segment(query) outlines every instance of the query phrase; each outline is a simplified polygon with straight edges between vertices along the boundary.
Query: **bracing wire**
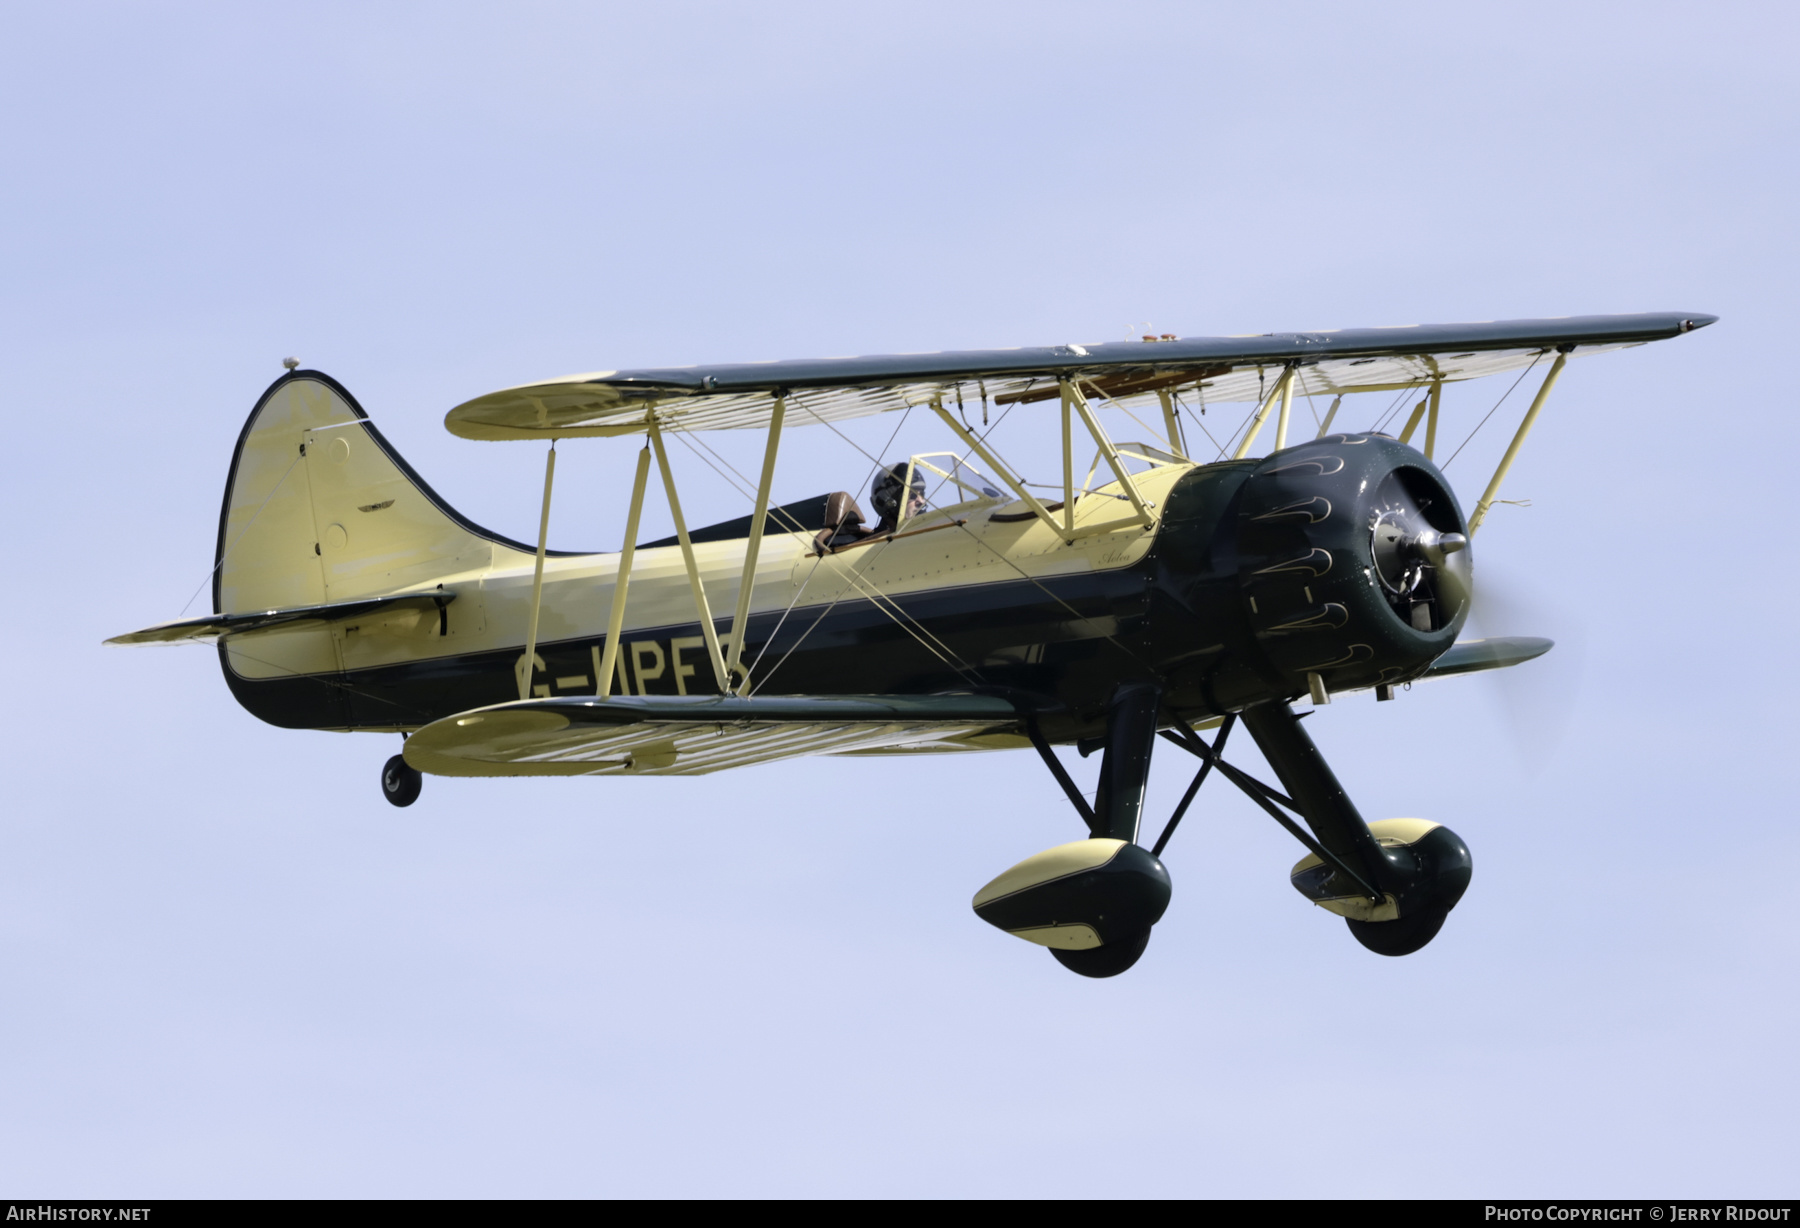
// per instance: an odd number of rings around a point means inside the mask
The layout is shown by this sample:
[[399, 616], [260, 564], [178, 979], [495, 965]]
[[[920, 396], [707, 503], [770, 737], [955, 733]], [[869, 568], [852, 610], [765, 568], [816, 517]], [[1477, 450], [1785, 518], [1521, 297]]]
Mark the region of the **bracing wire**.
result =
[[[957, 524], [958, 528], [971, 540], [992, 555], [1073, 617], [1080, 620], [1084, 616], [1059, 595], [1046, 586], [1036, 577], [1028, 573], [1003, 552], [996, 549], [966, 524]], [[796, 643], [790, 647], [777, 664], [776, 669], [810, 633], [841, 598], [841, 594], [807, 629]], [[1002, 412], [985, 434], [980, 437], [984, 443], [997, 431], [1018, 403], [1016, 402]], [[1137, 653], [1112, 635], [1105, 635], [1104, 639], [1140, 663], [1145, 664]], [[862, 451], [855, 443], [846, 438], [846, 442]]]
[[1228, 438], [1227, 444], [1220, 449], [1220, 460], [1225, 457], [1227, 449], [1238, 443], [1240, 436], [1245, 434], [1262, 403], [1262, 399], [1259, 394], [1258, 402], [1251, 406], [1240, 424]]
[[[809, 638], [811, 634], [852, 589], [867, 597], [893, 621], [956, 672], [980, 677], [979, 672], [965, 664], [957, 664], [960, 660], [953, 651], [926, 628], [895, 603], [894, 609], [898, 614], [888, 610], [881, 603], [882, 595], [867, 589], [860, 577], [860, 568], [846, 577], [851, 581], [784, 651], [766, 675], [752, 687], [751, 695], [761, 690], [794, 652]], [[1065, 600], [1023, 569], [1013, 560], [987, 542], [965, 524], [957, 526], [962, 532], [1039, 591], [1075, 618], [1080, 619], [1084, 616]], [[880, 457], [872, 455], [799, 398], [790, 394], [789, 402], [829, 428], [846, 443], [872, 463], [870, 477], [882, 464]], [[1018, 403], [1014, 403], [1005, 409], [980, 438], [985, 443], [1003, 424]], [[1108, 635], [1103, 638], [1135, 660], [1142, 661], [1138, 654], [1114, 636]], [[944, 648], [941, 654], [928, 642], [911, 629], [909, 622]], [[905, 423], [905, 416], [890, 437], [887, 446], [891, 447]], [[749, 489], [749, 480], [741, 474], [737, 474], [739, 489]], [[772, 635], [758, 655], [758, 663], [774, 642]], [[735, 473], [735, 468], [720, 456], [720, 463]], [[786, 621], [795, 605], [790, 603], [789, 611], [783, 613], [782, 624]], [[677, 433], [678, 438], [686, 438], [687, 432]]]
[[[783, 626], [816, 574], [824, 555], [815, 555], [812, 566], [768, 637], [760, 647], [755, 658], [746, 669], [746, 674], [752, 678], [769, 648], [778, 638]], [[751, 695], [760, 688], [760, 684], [752, 688]]]
[[[868, 586], [862, 579], [859, 568], [850, 571], [846, 577], [853, 588], [934, 656], [957, 673], [980, 680], [980, 673], [965, 662], [937, 636], [911, 616], [891, 598]], [[742, 491], [754, 494], [754, 490], [746, 476], [737, 471], [731, 463], [702, 441], [688, 439], [688, 432], [677, 432], [676, 436], [716, 472]], [[806, 638], [818, 624], [817, 619], [787, 650], [770, 671], [771, 675]], [[882, 463], [878, 457], [872, 457], [834, 427], [833, 431], [872, 461], [871, 479]], [[891, 447], [904, 425], [912, 409], [910, 405], [891, 435], [886, 446]], [[816, 419], [832, 425], [803, 403], [799, 405]], [[715, 464], [699, 451], [700, 447], [718, 459], [719, 464]], [[842, 600], [844, 594], [840, 594], [827, 608], [827, 612]], [[763, 650], [758, 653], [758, 662], [767, 650], [769, 644], [765, 643]], [[767, 682], [767, 677], [751, 692], [753, 693]], [[782, 623], [786, 620], [787, 612], [783, 612]], [[790, 603], [789, 612], [794, 607]], [[813, 577], [809, 574], [807, 582]]]
[[1445, 462], [1441, 469], [1446, 471], [1449, 466], [1505, 401], [1542, 358], [1545, 351], [1540, 351], [1507, 390]]
[[1174, 440], [1165, 439], [1162, 431], [1147, 424], [1134, 413], [1129, 406], [1105, 393], [1091, 380], [1087, 380], [1088, 386], [1097, 398], [1105, 400], [1109, 406], [1116, 408], [1123, 412], [1153, 439], [1162, 441], [1171, 453], [1179, 451]]
[[[980, 680], [979, 671], [968, 665], [940, 638], [906, 612], [894, 599], [869, 586], [860, 575], [862, 568], [851, 568], [845, 578], [853, 588], [945, 664], [958, 673]], [[777, 667], [795, 650], [817, 624], [817, 620], [785, 653]], [[841, 592], [827, 608], [827, 612], [844, 598]]]
[[1371, 433], [1380, 432], [1386, 427], [1403, 407], [1412, 393], [1424, 387], [1426, 380], [1414, 379], [1397, 392], [1395, 399], [1370, 429]]
[[1306, 399], [1308, 411], [1313, 416], [1315, 428], [1322, 428], [1323, 423], [1316, 411], [1315, 394], [1308, 389], [1305, 378], [1304, 367], [1296, 372], [1296, 379], [1301, 383], [1301, 393]]
[[244, 537], [284, 483], [294, 468], [304, 456], [304, 452], [300, 451], [287, 469], [238, 535], [221, 554], [217, 562], [208, 571], [180, 611], [178, 618], [186, 615], [187, 611], [202, 590], [218, 571]]
[[[890, 598], [868, 586], [859, 573], [861, 569], [853, 567], [846, 572], [847, 585], [794, 642], [752, 691], [752, 695], [761, 690], [798, 647], [802, 644], [851, 589], [862, 595], [930, 653], [958, 674], [978, 682], [984, 681], [978, 670], [961, 663], [952, 650]], [[941, 653], [933, 642], [944, 648]], [[909, 622], [919, 629], [915, 632]]]
[[1224, 459], [1225, 449], [1211, 433], [1205, 424], [1203, 416], [1194, 414], [1180, 398], [1179, 392], [1173, 393], [1175, 402], [1202, 431], [1210, 442], [1218, 449], [1217, 459]]

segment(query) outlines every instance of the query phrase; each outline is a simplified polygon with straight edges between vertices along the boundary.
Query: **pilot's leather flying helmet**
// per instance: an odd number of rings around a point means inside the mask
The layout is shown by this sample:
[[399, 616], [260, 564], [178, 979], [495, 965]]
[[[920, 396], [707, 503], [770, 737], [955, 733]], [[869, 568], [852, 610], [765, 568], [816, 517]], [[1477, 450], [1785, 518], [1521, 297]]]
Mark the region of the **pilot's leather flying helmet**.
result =
[[[908, 463], [902, 462], [891, 466], [880, 473], [874, 480], [871, 491], [871, 503], [878, 517], [889, 522], [897, 521], [899, 515], [900, 491], [906, 483]], [[923, 501], [925, 494], [925, 480], [923, 474], [915, 467], [912, 474], [910, 499]]]

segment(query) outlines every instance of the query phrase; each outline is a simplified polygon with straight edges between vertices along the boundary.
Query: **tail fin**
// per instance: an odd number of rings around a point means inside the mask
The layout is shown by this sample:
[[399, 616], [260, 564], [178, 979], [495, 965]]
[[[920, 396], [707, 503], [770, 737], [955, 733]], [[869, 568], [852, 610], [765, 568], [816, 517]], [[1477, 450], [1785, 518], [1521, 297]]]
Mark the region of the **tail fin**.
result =
[[[432, 587], [456, 576], [483, 572], [510, 551], [529, 559], [531, 549], [483, 530], [449, 508], [393, 449], [346, 390], [323, 373], [301, 370], [276, 380], [253, 408], [233, 455], [221, 513], [213, 579], [214, 612], [240, 614], [337, 604]], [[353, 664], [344, 630], [302, 621], [219, 643], [221, 664], [231, 692], [251, 712], [276, 726], [310, 728], [404, 727], [430, 717], [382, 700], [359, 706], [352, 688], [337, 681]], [[479, 636], [481, 629], [479, 593], [464, 590], [451, 620]]]
[[308, 606], [382, 595], [435, 582], [447, 575], [489, 567], [497, 548], [527, 552], [531, 549], [483, 530], [451, 510], [390, 446], [351, 395], [328, 375], [303, 369], [282, 377], [263, 394], [242, 430], [231, 465], [220, 521], [213, 586], [215, 612], [236, 613]]

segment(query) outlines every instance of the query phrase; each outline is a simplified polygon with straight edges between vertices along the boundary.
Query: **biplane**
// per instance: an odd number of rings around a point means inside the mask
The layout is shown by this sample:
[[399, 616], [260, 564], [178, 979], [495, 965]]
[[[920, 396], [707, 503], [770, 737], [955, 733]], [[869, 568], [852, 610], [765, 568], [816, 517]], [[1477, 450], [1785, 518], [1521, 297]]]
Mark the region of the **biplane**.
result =
[[[1290, 883], [1378, 954], [1407, 955], [1433, 939], [1471, 880], [1470, 850], [1447, 826], [1415, 818], [1365, 821], [1310, 737], [1293, 705], [1371, 688], [1382, 701], [1411, 681], [1517, 665], [1550, 649], [1547, 639], [1460, 640], [1473, 597], [1472, 543], [1569, 358], [1673, 337], [1714, 322], [1706, 315], [1646, 314], [1213, 338], [1150, 337], [1121, 343], [588, 373], [510, 387], [451, 408], [445, 426], [462, 439], [548, 443], [536, 546], [481, 529], [438, 498], [335, 380], [294, 363], [257, 400], [231, 454], [212, 571], [213, 612], [120, 636], [108, 643], [213, 642], [229, 690], [249, 712], [279, 727], [399, 733], [404, 745], [381, 771], [385, 798], [402, 807], [418, 798], [423, 776], [687, 775], [813, 755], [959, 753], [1031, 748], [1068, 798], [1087, 834], [1019, 862], [974, 896], [977, 915], [1086, 976], [1114, 976], [1137, 961], [1171, 898], [1164, 849], [1206, 778], [1217, 772], [1305, 846]], [[950, 449], [876, 461], [868, 513], [852, 490], [775, 502], [783, 432], [894, 412], [930, 415]], [[1443, 385], [1534, 368], [1543, 375], [1490, 481], [1466, 514], [1437, 463]], [[638, 441], [620, 550], [573, 554], [546, 548], [559, 442], [623, 437]], [[762, 432], [760, 474], [735, 474], [751, 510], [736, 520], [690, 529], [683, 515], [669, 443], [729, 430]], [[1143, 840], [1145, 782], [1159, 741], [1194, 758], [1194, 776], [1157, 838]], [[1027, 474], [1002, 456], [989, 419], [1015, 414], [1060, 437], [1060, 473]], [[653, 468], [675, 527], [672, 538], [637, 542]], [[1242, 724], [1277, 778], [1267, 783], [1226, 759], [1227, 739]], [[1242, 404], [1242, 426], [1196, 447], [1197, 408]], [[1056, 749], [1100, 754], [1097, 789], [1084, 793]], [[1297, 430], [1296, 395], [1331, 401], [1317, 425]], [[1119, 442], [1104, 424], [1126, 414], [1148, 440]]]

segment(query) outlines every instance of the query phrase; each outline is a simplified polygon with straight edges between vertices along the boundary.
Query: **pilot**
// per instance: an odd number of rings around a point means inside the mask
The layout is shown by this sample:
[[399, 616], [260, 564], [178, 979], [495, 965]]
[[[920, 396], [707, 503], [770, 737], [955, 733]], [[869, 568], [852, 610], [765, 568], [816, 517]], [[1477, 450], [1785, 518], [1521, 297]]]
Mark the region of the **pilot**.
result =
[[[908, 486], [907, 479], [908, 462], [902, 462], [884, 469], [874, 480], [871, 491], [871, 503], [880, 520], [876, 533], [892, 531], [903, 517], [899, 514], [902, 488]], [[906, 500], [904, 518], [910, 519], [920, 514], [925, 507], [925, 481], [921, 472], [914, 467]]]

